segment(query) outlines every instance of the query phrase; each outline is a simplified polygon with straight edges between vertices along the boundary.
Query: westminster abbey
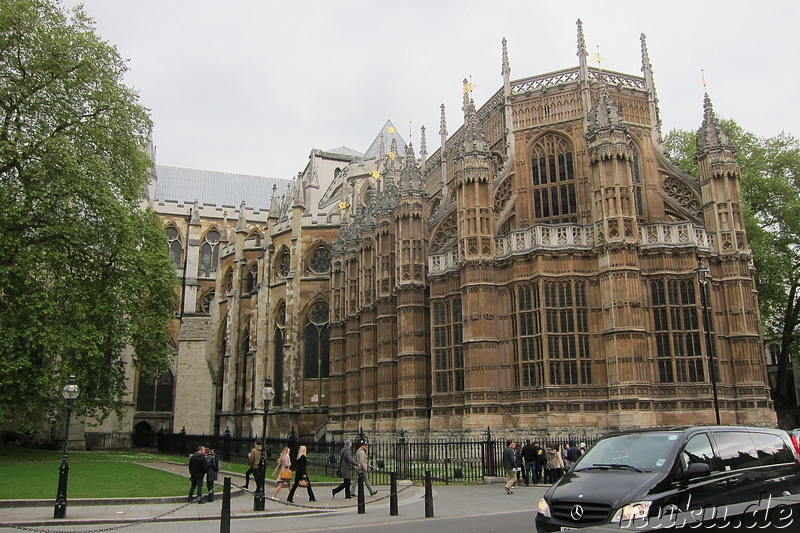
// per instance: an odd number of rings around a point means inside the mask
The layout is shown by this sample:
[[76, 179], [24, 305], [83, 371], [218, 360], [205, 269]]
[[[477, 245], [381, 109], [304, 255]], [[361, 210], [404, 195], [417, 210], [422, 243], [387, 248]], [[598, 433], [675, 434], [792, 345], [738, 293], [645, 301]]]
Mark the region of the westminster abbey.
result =
[[589, 67], [582, 26], [578, 21], [577, 67], [513, 80], [505, 40], [502, 44], [502, 87], [478, 108], [465, 79], [462, 123], [450, 134], [442, 105], [436, 150], [428, 153], [429, 134], [422, 128], [418, 147], [406, 142], [388, 120], [364, 153], [346, 147], [311, 151], [306, 168], [291, 181], [155, 166], [148, 202], [162, 217], [181, 288], [181, 305], [170, 328], [175, 348], [174, 370], [156, 383], [133, 379], [127, 424], [137, 430], [259, 435], [264, 411], [260, 392], [268, 376], [277, 393], [270, 407], [270, 434], [338, 438], [358, 431], [405, 432], [430, 437], [478, 434], [486, 428], [558, 432], [600, 432], [608, 428], [714, 422], [716, 403], [723, 424], [774, 425], [750, 251], [744, 229], [737, 158], [706, 94], [696, 154], [701, 180], [690, 177], [667, 158], [662, 149], [658, 101], [644, 35], [641, 39], [642, 77]]

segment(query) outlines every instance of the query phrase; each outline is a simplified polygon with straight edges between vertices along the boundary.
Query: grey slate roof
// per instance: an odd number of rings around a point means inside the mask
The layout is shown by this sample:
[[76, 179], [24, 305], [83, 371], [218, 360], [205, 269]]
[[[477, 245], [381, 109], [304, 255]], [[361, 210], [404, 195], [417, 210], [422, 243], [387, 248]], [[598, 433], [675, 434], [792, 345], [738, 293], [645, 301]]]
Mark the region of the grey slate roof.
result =
[[168, 202], [173, 201], [190, 205], [196, 201], [201, 205], [213, 205], [220, 207], [238, 208], [241, 202], [245, 201], [246, 207], [260, 210], [269, 210], [273, 185], [277, 186], [275, 193], [279, 197], [288, 190], [291, 180], [283, 178], [273, 178], [222, 172], [156, 165], [156, 177], [155, 199], [159, 202]]
[[361, 158], [364, 154], [355, 150], [345, 146], [340, 147], [331, 149], [325, 151], [327, 152], [345, 155]]
[[398, 132], [390, 120], [387, 121], [361, 159], [363, 161], [380, 158], [388, 153], [393, 139], [396, 140], [398, 152], [401, 156], [405, 153], [406, 143]]

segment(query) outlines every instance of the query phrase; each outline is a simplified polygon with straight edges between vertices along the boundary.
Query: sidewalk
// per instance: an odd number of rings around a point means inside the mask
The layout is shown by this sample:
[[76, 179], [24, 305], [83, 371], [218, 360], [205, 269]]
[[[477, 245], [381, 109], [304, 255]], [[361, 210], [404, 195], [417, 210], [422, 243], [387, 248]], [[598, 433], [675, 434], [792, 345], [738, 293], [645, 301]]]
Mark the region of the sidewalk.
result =
[[[77, 526], [111, 524], [160, 523], [220, 520], [222, 511], [222, 488], [213, 501], [202, 504], [187, 503], [185, 497], [89, 500], [69, 500], [65, 519], [53, 519], [54, 500], [18, 501], [0, 501], [0, 528], [26, 528], [46, 526]], [[243, 480], [243, 475], [220, 471], [220, 484], [226, 476], [232, 478], [230, 505], [231, 521], [249, 518], [296, 517], [325, 514], [340, 516], [335, 522], [349, 523], [357, 513], [357, 497], [346, 501], [342, 492], [333, 499], [329, 490], [336, 484], [330, 483], [314, 483], [314, 489], [318, 501], [309, 503], [304, 489], [296, 491], [294, 503], [285, 502], [288, 490], [282, 490], [278, 501], [266, 499], [264, 512], [253, 512], [253, 493], [237, 487]], [[510, 496], [506, 495], [501, 484], [438, 486], [433, 487], [435, 516], [439, 517], [464, 515], [465, 510], [476, 513], [492, 513], [507, 510], [528, 510], [535, 512], [537, 502], [548, 486], [542, 485], [529, 487], [521, 486]], [[398, 481], [398, 506], [403, 517], [424, 518], [424, 486]], [[368, 518], [361, 514], [359, 518], [365, 522], [381, 517], [388, 518], [390, 499], [388, 486], [376, 486], [378, 494], [365, 500]], [[268, 479], [265, 494], [271, 495], [274, 485]], [[169, 471], [173, 465], [166, 464], [162, 467]]]

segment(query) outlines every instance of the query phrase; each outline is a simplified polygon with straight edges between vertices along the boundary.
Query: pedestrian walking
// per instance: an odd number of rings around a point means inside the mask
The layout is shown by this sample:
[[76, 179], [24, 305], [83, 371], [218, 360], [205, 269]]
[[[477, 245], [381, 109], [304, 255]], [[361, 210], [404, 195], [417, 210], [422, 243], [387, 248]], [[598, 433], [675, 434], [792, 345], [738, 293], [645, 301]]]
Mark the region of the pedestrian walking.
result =
[[348, 439], [344, 441], [344, 446], [340, 454], [340, 459], [339, 463], [338, 474], [343, 480], [343, 482], [332, 490], [332, 497], [342, 490], [345, 489], [345, 499], [352, 499], [351, 486], [351, 465], [354, 466], [360, 467], [358, 463], [353, 459], [350, 449], [352, 445], [352, 441]]
[[272, 499], [276, 499], [280, 490], [286, 485], [288, 485], [292, 478], [290, 450], [287, 446], [283, 450], [277, 462], [273, 475], [277, 475], [276, 482], [277, 482], [277, 486], [272, 496]]
[[[199, 446], [194, 454], [191, 455], [188, 464], [189, 474], [190, 472], [191, 484], [188, 499], [189, 502], [197, 501], [199, 503], [203, 503], [202, 496], [203, 479], [206, 473], [207, 466], [204, 446]], [[192, 499], [196, 488], [197, 490], [197, 500]]]
[[[368, 473], [369, 467], [369, 461], [367, 453], [368, 444], [366, 442], [362, 442], [357, 450], [355, 459], [362, 471], [363, 475], [364, 485], [371, 496], [374, 496], [378, 491], [372, 489], [369, 479]], [[357, 474], [351, 484], [351, 494], [355, 493], [357, 482]]]
[[220, 467], [218, 459], [213, 449], [206, 447], [205, 451], [206, 455], [206, 483], [208, 492], [207, 501], [211, 502], [214, 501], [214, 488], [216, 481], [218, 478], [218, 474]]
[[513, 439], [507, 439], [507, 446], [503, 453], [503, 466], [506, 472], [507, 478], [506, 484], [503, 486], [508, 494], [513, 494], [512, 488], [516, 481], [516, 472], [515, 444]]
[[289, 492], [287, 499], [288, 502], [293, 502], [293, 497], [298, 486], [304, 486], [306, 489], [310, 503], [316, 501], [307, 472], [307, 450], [306, 446], [302, 445], [298, 448], [298, 453], [295, 464], [295, 477], [294, 482]]
[[245, 473], [246, 480], [244, 488], [248, 489], [249, 485], [250, 475], [254, 474], [259, 477], [256, 478], [256, 484], [257, 486], [261, 478], [260, 477], [257, 471], [260, 465], [260, 459], [262, 451], [262, 445], [260, 440], [256, 440], [254, 446], [251, 450], [248, 455], [249, 468]]

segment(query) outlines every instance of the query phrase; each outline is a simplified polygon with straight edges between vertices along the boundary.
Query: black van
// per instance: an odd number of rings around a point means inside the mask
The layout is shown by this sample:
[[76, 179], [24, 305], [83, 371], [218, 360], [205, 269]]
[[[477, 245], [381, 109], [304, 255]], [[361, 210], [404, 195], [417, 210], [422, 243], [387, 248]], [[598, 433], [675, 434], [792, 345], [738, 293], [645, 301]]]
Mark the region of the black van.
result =
[[634, 531], [656, 523], [655, 528], [672, 527], [711, 520], [726, 520], [757, 508], [753, 504], [770, 507], [800, 493], [800, 449], [785, 431], [767, 428], [725, 426], [677, 427], [641, 429], [608, 433], [595, 443], [558, 482], [553, 485], [539, 502], [536, 526], [539, 533], [608, 525], [624, 528], [627, 523]]

